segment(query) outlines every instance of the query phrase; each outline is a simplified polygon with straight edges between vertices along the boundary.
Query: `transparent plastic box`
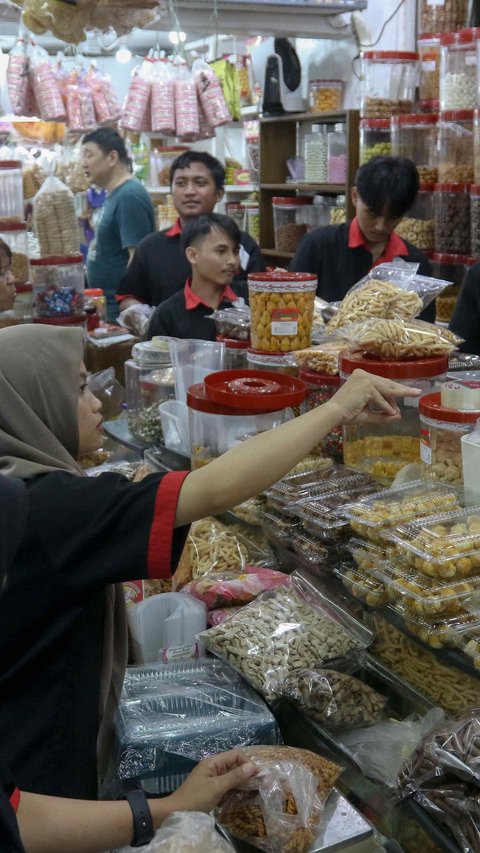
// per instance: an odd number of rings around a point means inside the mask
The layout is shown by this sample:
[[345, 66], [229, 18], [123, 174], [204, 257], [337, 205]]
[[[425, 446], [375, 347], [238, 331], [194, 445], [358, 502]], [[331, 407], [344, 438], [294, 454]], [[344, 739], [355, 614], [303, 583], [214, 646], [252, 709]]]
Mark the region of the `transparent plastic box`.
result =
[[480, 671], [480, 610], [476, 606], [471, 613], [466, 614], [456, 622], [449, 624], [448, 631], [448, 642], [459, 649], [465, 656], [471, 660], [475, 669]]
[[344, 586], [352, 596], [371, 607], [377, 607], [382, 606], [388, 602], [388, 596], [384, 584], [379, 580], [350, 566], [345, 565], [336, 569], [335, 573], [339, 578]]
[[331, 530], [347, 526], [347, 520], [341, 517], [337, 511], [342, 507], [354, 496], [359, 498], [378, 491], [378, 485], [370, 482], [360, 482], [351, 477], [349, 482], [339, 481], [336, 488], [322, 494], [304, 499], [296, 504], [292, 511], [302, 522], [305, 528], [316, 534], [321, 533], [325, 530]]
[[[290, 541], [292, 548], [297, 555], [311, 563], [317, 566], [326, 563], [328, 556], [328, 550], [303, 532], [299, 526], [298, 530], [294, 531]], [[324, 564], [321, 568], [327, 568]]]
[[368, 540], [357, 537], [352, 537], [346, 545], [346, 549], [350, 554], [361, 573], [368, 573], [377, 567], [379, 563], [392, 559], [396, 553], [396, 548], [385, 542], [381, 545]]
[[268, 502], [279, 509], [283, 509], [311, 497], [330, 493], [339, 490], [344, 491], [347, 487], [373, 483], [368, 476], [340, 465], [337, 469], [329, 469], [325, 477], [321, 476], [322, 471], [315, 477], [308, 476], [308, 480], [302, 478], [306, 475], [301, 475], [298, 481], [293, 480], [287, 481], [281, 480], [264, 493]]
[[448, 485], [418, 480], [403, 486], [383, 490], [375, 494], [350, 503], [337, 511], [340, 515], [349, 519], [352, 530], [383, 545], [385, 531], [396, 524], [423, 515], [431, 515], [441, 509], [445, 510], [459, 507], [460, 490]]
[[463, 610], [467, 604], [480, 594], [480, 580], [476, 579], [472, 582], [465, 580], [446, 581], [427, 577], [414, 569], [410, 569], [398, 560], [390, 563], [385, 563], [375, 571], [375, 577], [385, 585], [390, 603], [401, 603], [403, 607], [414, 614], [431, 617], [440, 617], [457, 614]]
[[385, 534], [385, 538], [395, 543], [401, 555], [413, 566], [425, 575], [435, 578], [463, 578], [480, 572], [480, 505], [431, 516], [420, 521], [397, 525]]
[[396, 616], [402, 623], [406, 630], [427, 645], [438, 649], [457, 645], [455, 638], [466, 629], [474, 624], [480, 625], [480, 620], [474, 618], [467, 613], [461, 611], [457, 615], [444, 619], [430, 618], [419, 615], [413, 616], [412, 611], [398, 603], [391, 606]]
[[299, 526], [299, 522], [285, 516], [273, 510], [263, 510], [260, 515], [260, 521], [267, 537], [272, 536], [282, 542], [287, 543], [290, 541], [292, 536]]

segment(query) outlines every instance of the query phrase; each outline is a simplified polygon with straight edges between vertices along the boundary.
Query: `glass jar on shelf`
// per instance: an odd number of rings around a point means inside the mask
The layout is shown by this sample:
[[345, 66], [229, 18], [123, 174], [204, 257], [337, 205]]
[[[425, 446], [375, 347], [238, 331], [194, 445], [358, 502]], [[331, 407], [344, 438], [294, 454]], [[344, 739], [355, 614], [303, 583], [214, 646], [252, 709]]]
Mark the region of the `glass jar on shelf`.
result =
[[397, 234], [403, 239], [407, 240], [420, 249], [427, 252], [434, 250], [435, 232], [435, 223], [433, 189], [434, 184], [421, 183], [419, 189], [415, 202], [395, 229]]
[[427, 32], [434, 31], [442, 33], [454, 31], [466, 26], [467, 22], [468, 8], [468, 4], [469, 0], [421, 0], [420, 24], [422, 32]]
[[473, 127], [474, 115], [473, 110], [446, 110], [441, 113], [438, 125], [438, 140], [437, 144], [438, 158], [438, 183], [458, 182], [472, 183], [474, 179], [474, 140]]
[[334, 124], [334, 130], [327, 135], [328, 145], [327, 176], [327, 183], [338, 184], [345, 184], [347, 177], [347, 142], [345, 125], [342, 123]]
[[419, 85], [418, 89], [419, 107], [422, 112], [438, 112], [440, 105], [440, 79], [441, 33], [424, 33], [419, 35], [417, 41], [419, 56]]
[[310, 110], [313, 112], [332, 112], [340, 110], [342, 105], [343, 81], [336, 79], [317, 79], [309, 81], [309, 94]]
[[443, 33], [441, 37], [440, 95], [441, 110], [473, 110], [477, 104], [477, 41], [480, 28], [476, 27], [448, 33]]
[[393, 114], [412, 113], [414, 102], [417, 73], [418, 53], [403, 51], [366, 51], [361, 54], [361, 116], [369, 118], [389, 118]]
[[435, 252], [470, 255], [470, 204], [469, 185], [464, 183], [444, 183], [434, 185], [435, 217]]
[[391, 147], [391, 136], [390, 119], [366, 118], [360, 120], [359, 126], [360, 138], [360, 144], [359, 161], [361, 166], [372, 158], [376, 156], [390, 156], [392, 152]]
[[327, 183], [327, 175], [328, 143], [327, 126], [323, 124], [313, 124], [310, 132], [306, 134], [305, 139], [304, 153], [305, 165], [305, 183]]
[[391, 137], [392, 155], [407, 157], [415, 163], [419, 174], [420, 181], [426, 183], [437, 183], [436, 149], [438, 116], [434, 113], [421, 115], [417, 114], [396, 115], [391, 117]]

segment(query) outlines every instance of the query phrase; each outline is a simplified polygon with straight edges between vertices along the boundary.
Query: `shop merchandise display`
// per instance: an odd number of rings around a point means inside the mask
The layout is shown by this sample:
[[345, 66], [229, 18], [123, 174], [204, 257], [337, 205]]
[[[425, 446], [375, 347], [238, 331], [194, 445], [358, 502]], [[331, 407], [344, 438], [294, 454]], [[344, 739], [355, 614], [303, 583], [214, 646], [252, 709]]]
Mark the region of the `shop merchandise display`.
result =
[[419, 97], [420, 107], [425, 110], [437, 110], [439, 106], [440, 72], [440, 33], [426, 31], [418, 36], [419, 68]]
[[378, 318], [364, 321], [360, 323], [352, 323], [341, 330], [343, 338], [356, 348], [373, 356], [397, 360], [423, 358], [445, 355], [454, 352], [461, 342], [460, 338], [449, 330], [421, 320], [383, 319]]
[[329, 729], [363, 726], [376, 722], [385, 716], [386, 698], [349, 672], [337, 671], [333, 669], [314, 669], [301, 673], [291, 690], [290, 698], [308, 715]]
[[465, 26], [467, 22], [468, 0], [443, 0], [443, 2], [432, 2], [432, 0], [421, 0], [421, 32], [448, 32], [460, 29]]
[[440, 90], [440, 102], [442, 110], [471, 110], [476, 107], [477, 95], [476, 58], [478, 28], [470, 28], [442, 34], [441, 39]]
[[[463, 405], [453, 406], [443, 405], [442, 396], [438, 393], [425, 395], [419, 404], [421, 427], [421, 445], [420, 449], [422, 461], [423, 474], [425, 478], [454, 484], [463, 485], [462, 456], [462, 449], [461, 438], [473, 431], [480, 416], [480, 411], [471, 410], [467, 411], [461, 410], [468, 407]], [[447, 387], [453, 383], [446, 383]]]
[[42, 256], [65, 256], [77, 253], [79, 248], [79, 234], [73, 193], [55, 176], [49, 175], [33, 200], [33, 221], [36, 234], [40, 244], [40, 251]]
[[155, 0], [143, 0], [140, 8], [130, 0], [87, 0], [77, 5], [64, 4], [60, 7], [52, 0], [17, 0], [16, 5], [22, 9], [22, 21], [32, 33], [41, 34], [48, 30], [59, 39], [68, 43], [78, 44], [87, 38], [86, 29], [107, 31], [114, 25], [117, 36], [122, 36], [136, 27], [141, 28], [154, 21], [156, 16], [153, 10], [157, 7]]
[[419, 296], [413, 289], [403, 288], [390, 281], [381, 279], [378, 271], [368, 275], [366, 279], [354, 286], [343, 300], [337, 313], [329, 323], [329, 330], [338, 328], [373, 317], [387, 318], [392, 317], [397, 317], [409, 320], [416, 316], [422, 309], [422, 302]]
[[286, 582], [288, 576], [267, 567], [245, 565], [241, 572], [206, 572], [202, 577], [187, 584], [182, 591], [204, 602], [209, 610], [248, 603], [256, 598], [260, 593], [281, 585]]
[[389, 156], [392, 154], [391, 141], [391, 128], [390, 119], [366, 118], [362, 118], [359, 123], [360, 139], [360, 146], [359, 165], [362, 165], [375, 156]]
[[362, 82], [361, 99], [361, 116], [368, 118], [390, 118], [393, 114], [411, 113], [414, 102], [418, 56], [417, 52], [395, 51], [366, 51], [361, 54], [362, 64], [361, 78]]
[[269, 352], [284, 353], [306, 348], [310, 345], [313, 319], [313, 309], [317, 279], [313, 274], [273, 272], [271, 273], [256, 273], [248, 275], [249, 297], [251, 316], [251, 342], [254, 349]]
[[32, 283], [34, 292], [34, 310], [36, 318], [52, 319], [71, 318], [75, 316], [83, 323], [84, 317], [84, 281], [83, 258], [81, 254], [63, 255], [53, 255], [43, 258], [32, 258], [30, 262]]
[[[425, 252], [429, 252], [434, 249], [435, 237], [435, 217], [434, 213], [433, 184], [420, 183], [419, 191], [415, 201], [408, 213], [395, 228], [396, 233], [403, 239], [407, 240], [420, 249]], [[435, 172], [439, 171], [435, 168]]]
[[315, 79], [309, 81], [309, 90], [310, 108], [312, 112], [331, 112], [340, 110], [342, 105], [343, 85], [343, 81], [334, 79]]

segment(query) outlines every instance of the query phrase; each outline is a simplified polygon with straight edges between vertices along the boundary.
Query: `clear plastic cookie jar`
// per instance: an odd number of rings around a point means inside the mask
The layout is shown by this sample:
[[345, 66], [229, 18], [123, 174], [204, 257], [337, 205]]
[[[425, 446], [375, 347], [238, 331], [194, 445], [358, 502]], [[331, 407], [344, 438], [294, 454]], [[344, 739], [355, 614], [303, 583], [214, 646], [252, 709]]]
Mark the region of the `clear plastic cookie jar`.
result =
[[409, 114], [392, 116], [391, 123], [391, 137], [392, 155], [406, 157], [413, 161], [416, 165], [420, 181], [424, 183], [436, 183], [438, 176], [436, 158], [437, 124], [438, 118], [434, 112], [427, 114]]
[[412, 113], [415, 97], [415, 90], [417, 75], [418, 53], [403, 51], [366, 51], [361, 54], [361, 116], [369, 118], [389, 118], [393, 114]]
[[480, 28], [474, 27], [451, 32], [443, 33], [441, 37], [440, 95], [441, 110], [473, 110], [477, 105], [477, 41]]
[[375, 156], [390, 156], [392, 152], [391, 143], [391, 134], [390, 119], [384, 118], [365, 118], [360, 120], [359, 126], [360, 136], [360, 149], [359, 160], [361, 166]]
[[35, 317], [66, 317], [82, 314], [84, 307], [84, 265], [83, 256], [79, 255], [40, 257], [30, 259], [31, 279], [35, 295]]
[[129, 431], [133, 436], [148, 444], [161, 443], [163, 438], [159, 408], [160, 404], [175, 397], [174, 371], [169, 351], [162, 350], [151, 341], [136, 343], [132, 349], [132, 358], [125, 362], [125, 379], [127, 410], [127, 419]]
[[420, 436], [421, 441], [420, 448], [423, 475], [425, 478], [462, 486], [463, 481], [461, 441], [462, 436], [472, 432], [480, 415], [480, 411], [467, 411], [450, 408], [442, 405], [441, 395], [439, 392], [426, 395], [420, 400], [419, 408], [421, 429]]

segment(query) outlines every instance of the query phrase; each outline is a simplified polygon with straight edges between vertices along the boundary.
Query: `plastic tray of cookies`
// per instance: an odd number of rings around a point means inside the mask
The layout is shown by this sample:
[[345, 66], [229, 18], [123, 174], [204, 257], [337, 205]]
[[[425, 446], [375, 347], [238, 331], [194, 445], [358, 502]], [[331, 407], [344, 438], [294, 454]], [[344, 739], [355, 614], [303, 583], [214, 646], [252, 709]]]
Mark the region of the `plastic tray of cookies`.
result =
[[480, 572], [480, 505], [438, 514], [405, 524], [398, 524], [385, 533], [385, 539], [395, 544], [401, 555], [405, 557], [409, 564], [427, 576], [452, 579], [472, 576]]
[[348, 521], [337, 514], [337, 509], [342, 506], [354, 495], [362, 496], [376, 491], [377, 486], [367, 482], [358, 482], [353, 478], [347, 483], [339, 481], [336, 488], [322, 494], [311, 496], [300, 501], [291, 507], [291, 513], [300, 520], [305, 528], [316, 535], [324, 535], [325, 532], [348, 527]]
[[333, 571], [341, 581], [343, 585], [353, 597], [365, 603], [370, 607], [378, 607], [388, 603], [388, 598], [385, 586], [381, 581], [353, 567], [344, 564]]
[[296, 519], [286, 516], [272, 509], [268, 511], [264, 509], [259, 516], [260, 523], [267, 537], [273, 537], [284, 543], [288, 543], [291, 539], [292, 535], [300, 528], [300, 522]]
[[412, 613], [422, 616], [426, 615], [441, 618], [448, 615], [455, 615], [462, 611], [469, 602], [477, 598], [480, 594], [480, 578], [450, 582], [427, 577], [416, 571], [407, 567], [399, 561], [395, 561], [388, 563], [384, 563], [373, 572], [374, 577], [384, 583], [390, 603], [401, 603], [404, 608]]
[[437, 649], [455, 646], [454, 637], [463, 626], [473, 621], [466, 611], [461, 610], [454, 616], [442, 618], [432, 617], [420, 614], [413, 614], [411, 609], [405, 607], [400, 601], [390, 606], [391, 611], [401, 623], [405, 630], [429, 646]]
[[358, 537], [352, 537], [345, 545], [346, 549], [350, 554], [360, 572], [367, 573], [374, 569], [381, 563], [393, 559], [396, 554], [396, 547], [387, 543], [380, 544]]
[[316, 565], [321, 564], [326, 564], [328, 557], [328, 550], [319, 543], [310, 537], [305, 535], [300, 524], [298, 530], [293, 534], [290, 540], [291, 547], [296, 554], [311, 563]]
[[342, 477], [326, 479], [321, 479], [305, 484], [300, 485], [294, 488], [285, 487], [281, 481], [264, 492], [268, 504], [273, 508], [284, 512], [291, 511], [292, 506], [303, 500], [311, 498], [313, 496], [319, 496], [329, 494], [339, 489], [345, 489], [366, 483], [371, 483], [371, 479], [360, 473], [353, 473]]
[[372, 495], [357, 499], [338, 509], [338, 514], [349, 519], [352, 530], [381, 543], [383, 537], [382, 531], [399, 523], [423, 516], [432, 515], [439, 512], [459, 508], [463, 491], [446, 484], [420, 480], [416, 480], [408, 484], [394, 488], [385, 489]]

